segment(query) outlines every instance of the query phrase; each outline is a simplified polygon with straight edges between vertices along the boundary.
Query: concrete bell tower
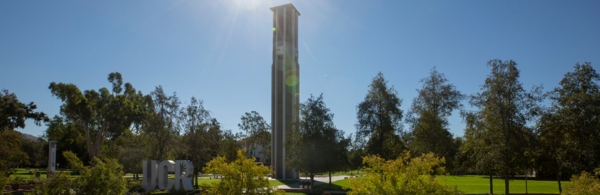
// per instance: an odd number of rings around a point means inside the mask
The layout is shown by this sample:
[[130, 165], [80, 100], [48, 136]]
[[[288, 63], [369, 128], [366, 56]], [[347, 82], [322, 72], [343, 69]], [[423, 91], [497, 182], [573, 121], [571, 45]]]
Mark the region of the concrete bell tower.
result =
[[273, 12], [273, 51], [272, 80], [272, 107], [271, 114], [272, 128], [271, 151], [271, 164], [274, 168], [275, 174], [274, 178], [279, 179], [298, 179], [299, 175], [296, 171], [286, 168], [285, 159], [286, 161], [285, 136], [286, 129], [290, 129], [290, 124], [298, 114], [295, 105], [299, 103], [299, 75], [298, 52], [298, 17], [300, 14], [292, 4], [287, 4], [270, 8]]

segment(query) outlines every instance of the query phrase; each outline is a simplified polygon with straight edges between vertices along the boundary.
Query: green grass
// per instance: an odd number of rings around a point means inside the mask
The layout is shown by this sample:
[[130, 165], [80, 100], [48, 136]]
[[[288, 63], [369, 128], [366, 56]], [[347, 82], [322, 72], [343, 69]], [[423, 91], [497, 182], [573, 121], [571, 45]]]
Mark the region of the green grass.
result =
[[[18, 169], [15, 173], [10, 175], [11, 178], [19, 177], [30, 178], [35, 178], [35, 175], [30, 173], [30, 171], [27, 171], [23, 169]], [[38, 171], [40, 174], [40, 178], [46, 178], [47, 176], [47, 171]], [[80, 175], [75, 175], [71, 174], [72, 179], [73, 178], [76, 177], [80, 177]]]
[[[452, 186], [456, 186], [467, 194], [485, 194], [489, 193], [489, 179], [487, 176], [479, 175], [466, 175], [462, 176], [438, 176], [439, 180], [447, 179], [439, 182]], [[529, 179], [527, 183], [528, 187], [526, 192], [530, 193], [553, 194], [558, 194], [558, 183], [554, 180], [535, 180]], [[510, 193], [525, 193], [525, 179], [517, 179], [509, 180]], [[504, 180], [499, 178], [493, 178], [493, 184], [494, 194], [504, 194]], [[332, 190], [338, 191], [342, 191], [342, 185], [349, 185], [348, 180], [341, 180], [332, 183]], [[329, 190], [329, 184], [322, 184], [315, 186], [315, 189], [320, 189]], [[561, 183], [563, 188], [571, 182], [564, 180]]]
[[341, 191], [346, 191], [341, 187], [344, 185], [345, 185], [349, 186], [349, 183], [347, 179], [343, 180], [341, 180], [334, 182], [332, 182], [332, 188], [330, 189], [329, 187], [329, 183], [317, 185], [316, 184], [315, 189], [322, 189], [326, 190]]
[[[453, 186], [457, 186], [459, 190], [463, 190], [466, 194], [484, 194], [489, 193], [489, 177], [480, 175], [466, 175], [462, 176], [440, 176], [437, 178], [441, 179], [445, 178], [447, 180], [443, 183]], [[533, 180], [529, 179], [527, 183], [527, 193], [534, 193], [558, 194], [558, 183], [554, 180]], [[509, 180], [509, 189], [510, 193], [525, 193], [525, 180], [520, 178], [519, 179]], [[493, 186], [494, 194], [504, 194], [504, 180], [499, 178], [493, 178]], [[569, 181], [561, 181], [562, 186], [563, 188], [571, 182]]]

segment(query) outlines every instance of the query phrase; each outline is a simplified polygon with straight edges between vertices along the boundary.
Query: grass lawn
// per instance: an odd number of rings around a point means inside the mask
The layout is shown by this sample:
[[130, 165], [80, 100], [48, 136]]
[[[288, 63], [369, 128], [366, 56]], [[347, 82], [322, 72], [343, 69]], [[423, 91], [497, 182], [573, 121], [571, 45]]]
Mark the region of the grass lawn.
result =
[[[467, 194], [487, 194], [489, 191], [489, 179], [487, 176], [479, 175], [465, 175], [463, 176], [438, 176], [438, 179], [446, 179], [446, 181], [441, 181], [441, 182], [452, 186], [456, 186]], [[556, 181], [552, 180], [533, 180], [529, 179], [527, 183], [528, 187], [528, 193], [558, 194], [558, 185]], [[525, 193], [525, 179], [520, 179], [509, 180], [510, 193]], [[499, 178], [493, 178], [493, 184], [494, 194], [504, 194], [504, 180]], [[342, 185], [349, 185], [348, 180], [342, 180], [331, 183], [334, 191], [343, 190]], [[322, 184], [315, 186], [315, 189], [322, 189], [329, 190], [329, 184]], [[564, 180], [561, 183], [563, 188], [571, 182]]]
[[[462, 176], [439, 176], [439, 178], [446, 178], [445, 184], [450, 185], [457, 186], [459, 190], [463, 190], [466, 194], [484, 194], [489, 193], [489, 177], [481, 175], [466, 175]], [[559, 194], [557, 181], [553, 180], [533, 180], [529, 179], [527, 183], [527, 193], [538, 193]], [[509, 180], [509, 187], [510, 193], [525, 193], [525, 179], [519, 179]], [[494, 194], [504, 194], [504, 180], [499, 178], [493, 178], [493, 186]], [[566, 185], [570, 184], [570, 181], [564, 180], [560, 182], [562, 183], [563, 190]]]
[[[18, 177], [31, 178], [35, 178], [35, 175], [30, 173], [30, 171], [27, 171], [23, 169], [18, 169], [15, 173], [10, 176], [12, 178]], [[47, 171], [38, 171], [40, 174], [40, 178], [46, 178], [47, 176]], [[71, 177], [80, 177], [80, 175], [71, 175]]]
[[[349, 183], [347, 179], [343, 180], [341, 180], [334, 182], [332, 182], [332, 188], [331, 190], [338, 191], [346, 191], [341, 187], [344, 185], [348, 185], [349, 187]], [[316, 185], [315, 188], [315, 189], [319, 189], [330, 190], [329, 183], [327, 183], [325, 184]]]

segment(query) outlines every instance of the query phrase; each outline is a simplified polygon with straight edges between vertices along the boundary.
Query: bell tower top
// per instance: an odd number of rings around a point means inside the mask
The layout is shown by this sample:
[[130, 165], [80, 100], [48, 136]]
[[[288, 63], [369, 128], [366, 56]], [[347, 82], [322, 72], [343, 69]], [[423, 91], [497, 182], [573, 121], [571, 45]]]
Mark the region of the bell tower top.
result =
[[288, 9], [290, 8], [296, 11], [298, 17], [299, 16], [301, 15], [298, 11], [293, 5], [294, 4], [291, 3], [282, 5], [278, 6], [269, 8], [274, 12], [275, 12], [277, 8], [283, 7], [287, 7]]

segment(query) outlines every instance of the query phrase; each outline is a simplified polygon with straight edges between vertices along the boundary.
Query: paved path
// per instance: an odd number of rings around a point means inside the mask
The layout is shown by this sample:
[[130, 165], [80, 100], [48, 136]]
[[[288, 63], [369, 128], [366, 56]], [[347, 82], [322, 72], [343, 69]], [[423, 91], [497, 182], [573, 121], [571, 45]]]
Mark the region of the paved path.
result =
[[[315, 186], [323, 184], [328, 184], [329, 182], [329, 176], [315, 176], [314, 178], [315, 182]], [[299, 183], [293, 183], [291, 184], [282, 185], [276, 186], [280, 189], [287, 189], [300, 188]], [[336, 181], [342, 180], [346, 177], [351, 177], [348, 175], [340, 175], [336, 176], [333, 176], [331, 177], [331, 181], [332, 183]], [[302, 180], [310, 180], [310, 178], [308, 177], [301, 177]]]

